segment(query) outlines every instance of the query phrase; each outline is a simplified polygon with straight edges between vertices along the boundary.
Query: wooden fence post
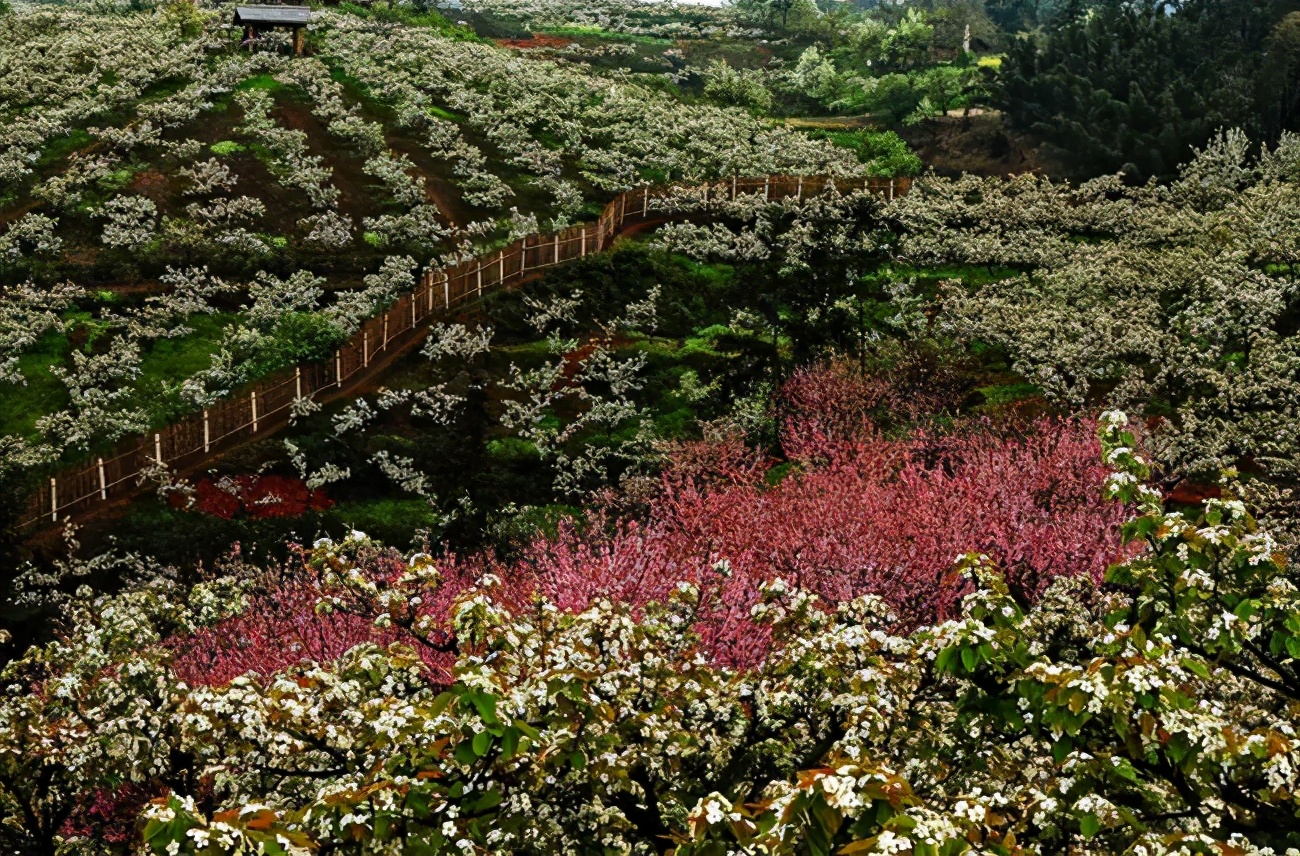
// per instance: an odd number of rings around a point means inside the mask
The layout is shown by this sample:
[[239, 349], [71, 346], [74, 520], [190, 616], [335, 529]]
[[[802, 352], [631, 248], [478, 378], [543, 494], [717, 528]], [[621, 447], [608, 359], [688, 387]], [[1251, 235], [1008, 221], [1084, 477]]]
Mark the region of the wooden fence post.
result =
[[894, 200], [895, 190], [895, 182], [894, 178], [891, 178], [889, 184], [888, 200], [891, 202]]
[[161, 450], [160, 434], [155, 432], [154, 437], [155, 461], [162, 465], [163, 461]]
[[101, 500], [106, 500], [106, 479], [103, 458], [99, 457], [97, 460], [97, 466]]
[[336, 373], [336, 387], [341, 387], [343, 380], [341, 368], [341, 348], [336, 351], [335, 365]]
[[737, 176], [734, 172], [731, 184], [731, 198], [733, 202], [736, 199], [737, 191]]
[[647, 215], [648, 209], [648, 203], [649, 185], [647, 184], [643, 189], [643, 201], [642, 216], [644, 219]]
[[558, 264], [560, 260], [559, 254], [560, 252], [560, 238], [558, 232], [554, 237], [554, 263]]
[[255, 390], [250, 393], [252, 417], [252, 432], [255, 433], [258, 431], [259, 423], [257, 403], [257, 394]]
[[499, 251], [498, 265], [499, 273], [499, 285], [504, 284], [505, 280], [504, 253], [504, 249]]
[[205, 454], [209, 453], [210, 445], [210, 435], [209, 412], [206, 408], [203, 411], [203, 449]]
[[584, 258], [586, 254], [587, 234], [587, 229], [584, 224], [581, 233], [580, 255]]
[[383, 339], [382, 350], [386, 350], [389, 337], [389, 317], [390, 313], [386, 311], [383, 318]]
[[52, 522], [58, 522], [57, 484], [57, 479], [51, 476], [50, 481], [51, 511], [51, 518]]
[[413, 293], [410, 299], [411, 321], [411, 329], [414, 329], [416, 325], [416, 315], [417, 295]]
[[302, 398], [301, 366], [295, 367], [295, 396], [298, 400]]
[[433, 310], [434, 290], [432, 276], [428, 282], [427, 301], [427, 313], [431, 314]]
[[363, 368], [367, 368], [369, 363], [369, 337], [368, 330], [363, 330]]
[[797, 190], [796, 197], [797, 201], [801, 201], [802, 197], [803, 181], [803, 177], [802, 175], [798, 177], [797, 186]]
[[449, 309], [450, 307], [450, 274], [444, 270], [443, 273], [444, 297], [445, 303], [445, 307]]
[[764, 196], [765, 200], [770, 200], [770, 177], [766, 177], [764, 184]]

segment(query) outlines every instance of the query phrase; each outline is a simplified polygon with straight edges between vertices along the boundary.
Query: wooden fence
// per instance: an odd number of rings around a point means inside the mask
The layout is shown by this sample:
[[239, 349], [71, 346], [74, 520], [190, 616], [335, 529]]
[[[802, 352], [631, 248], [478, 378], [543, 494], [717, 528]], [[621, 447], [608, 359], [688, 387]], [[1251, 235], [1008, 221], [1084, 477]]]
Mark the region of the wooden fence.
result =
[[464, 263], [422, 273], [415, 289], [369, 320], [328, 360], [281, 371], [247, 387], [211, 407], [150, 434], [122, 439], [108, 456], [62, 470], [35, 491], [20, 525], [55, 524], [111, 499], [138, 493], [148, 473], [163, 466], [172, 471], [187, 471], [241, 443], [267, 434], [289, 423], [295, 400], [310, 397], [322, 402], [341, 397], [382, 373], [397, 355], [418, 343], [432, 321], [494, 289], [517, 285], [536, 272], [607, 249], [618, 234], [636, 226], [696, 213], [708, 216], [709, 202], [758, 194], [769, 200], [798, 199], [834, 188], [843, 190], [866, 189], [891, 199], [911, 188], [909, 179], [843, 179], [783, 176], [753, 179], [734, 178], [705, 185], [648, 187], [623, 192], [608, 204], [596, 221], [574, 226], [555, 234], [530, 236]]

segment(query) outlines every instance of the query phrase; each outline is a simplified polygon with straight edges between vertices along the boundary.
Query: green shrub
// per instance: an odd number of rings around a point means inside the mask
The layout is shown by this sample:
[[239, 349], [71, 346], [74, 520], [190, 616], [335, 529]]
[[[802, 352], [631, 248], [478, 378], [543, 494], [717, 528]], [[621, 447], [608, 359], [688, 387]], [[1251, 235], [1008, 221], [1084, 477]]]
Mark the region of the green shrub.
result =
[[836, 145], [852, 150], [861, 162], [868, 165], [868, 174], [877, 177], [898, 177], [919, 175], [923, 166], [921, 159], [911, 151], [906, 142], [894, 131], [876, 131], [867, 129], [845, 130], [832, 130], [814, 129], [808, 132], [813, 139], [825, 139]]
[[212, 152], [220, 156], [227, 156], [239, 153], [246, 150], [245, 146], [232, 140], [224, 140], [211, 144], [210, 148]]
[[424, 499], [394, 498], [343, 502], [322, 515], [326, 530], [332, 535], [341, 535], [352, 529], [363, 531], [380, 541], [395, 544], [410, 544], [414, 534], [422, 530], [432, 530], [441, 526], [442, 518]]
[[260, 340], [249, 360], [249, 375], [254, 378], [294, 364], [325, 359], [346, 340], [346, 335], [331, 319], [321, 314], [292, 312], [281, 317], [270, 335]]
[[534, 443], [514, 436], [491, 440], [487, 445], [487, 452], [490, 457], [504, 464], [511, 464], [536, 461], [540, 459], [540, 452]]
[[983, 395], [986, 404], [994, 406], [1008, 404], [1041, 395], [1041, 390], [1035, 385], [1027, 383], [1013, 383], [980, 387], [977, 391]]

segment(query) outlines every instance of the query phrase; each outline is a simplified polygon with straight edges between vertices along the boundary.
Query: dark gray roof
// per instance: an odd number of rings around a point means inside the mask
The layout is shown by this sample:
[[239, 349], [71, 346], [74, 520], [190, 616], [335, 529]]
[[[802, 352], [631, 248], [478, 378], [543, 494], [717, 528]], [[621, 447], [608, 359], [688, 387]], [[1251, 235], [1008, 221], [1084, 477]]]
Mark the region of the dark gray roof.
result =
[[235, 23], [260, 23], [290, 25], [302, 25], [310, 23], [312, 16], [311, 8], [305, 6], [252, 5], [248, 6], [237, 6], [235, 12]]

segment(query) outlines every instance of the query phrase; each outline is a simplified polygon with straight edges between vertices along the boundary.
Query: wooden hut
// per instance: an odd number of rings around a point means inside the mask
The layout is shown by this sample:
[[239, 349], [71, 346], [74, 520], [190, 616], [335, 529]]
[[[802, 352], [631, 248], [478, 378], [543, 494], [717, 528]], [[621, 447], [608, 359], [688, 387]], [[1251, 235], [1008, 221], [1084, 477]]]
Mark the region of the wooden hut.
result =
[[270, 5], [236, 6], [234, 17], [234, 24], [245, 28], [245, 42], [251, 46], [261, 31], [283, 28], [291, 30], [295, 55], [302, 55], [304, 50], [303, 29], [312, 21], [312, 12], [308, 6]]

